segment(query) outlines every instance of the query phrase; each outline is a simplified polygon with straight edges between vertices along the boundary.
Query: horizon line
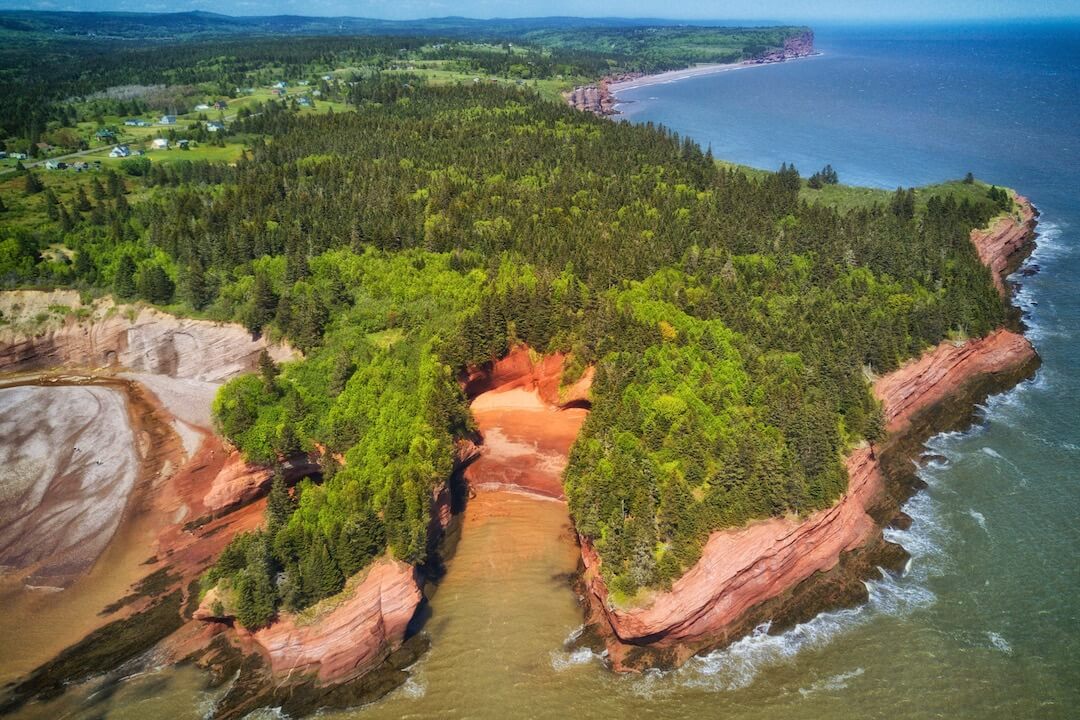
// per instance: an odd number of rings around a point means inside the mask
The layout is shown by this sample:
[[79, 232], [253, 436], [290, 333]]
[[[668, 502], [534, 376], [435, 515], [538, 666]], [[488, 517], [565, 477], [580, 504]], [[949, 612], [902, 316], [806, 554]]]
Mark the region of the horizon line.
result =
[[806, 25], [812, 22], [828, 25], [857, 24], [868, 25], [979, 23], [1000, 23], [1052, 21], [1069, 21], [1080, 22], [1080, 13], [1056, 15], [922, 17], [904, 17], [882, 18], [867, 16], [843, 18], [830, 16], [815, 18], [806, 17], [787, 19], [740, 17], [723, 18], [702, 16], [669, 17], [616, 15], [513, 15], [509, 16], [439, 15], [400, 18], [365, 15], [278, 13], [268, 14], [235, 14], [201, 9], [179, 10], [82, 10], [0, 6], [0, 13], [27, 13], [85, 15], [118, 15], [129, 16], [152, 15], [203, 15], [215, 17], [244, 19], [265, 18], [288, 18], [338, 20], [367, 20], [403, 24], [417, 22], [455, 20], [481, 22], [528, 20], [594, 20], [669, 23], [756, 23], [772, 25]]

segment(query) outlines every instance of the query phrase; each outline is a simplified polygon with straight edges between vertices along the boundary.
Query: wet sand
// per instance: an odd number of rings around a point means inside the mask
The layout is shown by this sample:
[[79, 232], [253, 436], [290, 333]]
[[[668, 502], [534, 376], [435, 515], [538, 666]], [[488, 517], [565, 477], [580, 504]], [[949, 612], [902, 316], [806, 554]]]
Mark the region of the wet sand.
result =
[[465, 477], [471, 488], [478, 490], [513, 490], [564, 499], [561, 476], [567, 462], [568, 453], [588, 412], [581, 408], [562, 409], [544, 402], [536, 389], [515, 388], [507, 390], [497, 389], [483, 393], [472, 402], [471, 408], [483, 441], [480, 458], [466, 469]]
[[178, 440], [168, 428], [157, 427], [146, 397], [135, 397], [127, 383], [112, 380], [94, 384], [72, 377], [73, 384], [51, 384], [36, 378], [18, 379], [26, 384], [0, 387], [0, 513], [0, 635], [19, 648], [19, 652], [0, 652], [0, 681], [11, 680], [56, 655], [61, 650], [116, 616], [100, 615], [105, 606], [128, 594], [131, 585], [157, 568], [145, 564], [154, 552], [154, 539], [162, 518], [152, 510], [149, 492], [157, 478], [177, 461]]
[[0, 565], [7, 573], [34, 569], [24, 580], [26, 586], [52, 589], [65, 588], [92, 565], [114, 536], [135, 483], [139, 467], [135, 436], [129, 424], [125, 399], [121, 391], [111, 387], [89, 386], [44, 387], [26, 386], [0, 389], [0, 436], [6, 438], [0, 446]]

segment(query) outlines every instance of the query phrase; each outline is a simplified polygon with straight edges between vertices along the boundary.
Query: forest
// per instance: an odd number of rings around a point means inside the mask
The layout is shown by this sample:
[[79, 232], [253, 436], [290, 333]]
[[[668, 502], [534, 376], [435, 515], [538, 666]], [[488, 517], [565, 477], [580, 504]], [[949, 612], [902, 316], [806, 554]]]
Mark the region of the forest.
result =
[[[273, 481], [265, 528], [236, 538], [204, 578], [242, 625], [254, 628], [341, 591], [347, 579], [384, 552], [416, 564], [428, 558], [431, 497], [453, 472], [457, 442], [475, 432], [458, 375], [523, 343], [539, 352], [569, 352], [566, 382], [595, 365], [592, 410], [572, 451], [564, 483], [574, 524], [595, 545], [616, 600], [668, 585], [695, 561], [709, 532], [757, 518], [812, 511], [832, 503], [847, 487], [842, 455], [856, 444], [881, 437], [882, 421], [866, 380], [945, 338], [984, 334], [1002, 321], [1006, 310], [968, 239], [969, 231], [1012, 207], [1007, 194], [972, 183], [960, 200], [948, 191], [920, 198], [901, 188], [886, 201], [845, 211], [799, 200], [804, 183], [794, 166], [752, 175], [714, 161], [710, 151], [661, 127], [609, 121], [542, 99], [528, 87], [431, 84], [409, 75], [374, 73], [349, 87], [350, 112], [304, 114], [280, 100], [237, 119], [232, 131], [251, 142], [236, 162], [127, 163], [97, 174], [64, 196], [26, 172], [18, 187], [48, 212], [49, 223], [37, 229], [0, 221], [0, 281], [6, 286], [70, 286], [156, 304], [178, 313], [241, 322], [254, 333], [289, 340], [304, 359], [278, 366], [265, 356], [258, 373], [228, 382], [213, 404], [218, 430], [251, 460], [273, 466], [297, 452], [318, 452], [325, 470], [320, 482], [305, 480], [290, 493], [280, 476]], [[814, 173], [823, 184], [836, 183], [835, 170]]]
[[358, 18], [236, 17], [197, 12], [157, 14], [0, 11], [0, 93], [6, 100], [0, 107], [0, 141], [22, 139], [32, 148], [46, 132], [70, 124], [79, 114], [80, 102], [109, 89], [208, 84], [222, 97], [232, 97], [239, 88], [346, 67], [378, 71], [415, 61], [450, 58], [459, 72], [491, 74], [508, 78], [547, 79], [568, 90], [576, 81], [591, 82], [610, 72], [669, 70], [696, 63], [743, 60], [783, 44], [785, 38], [806, 28], [652, 27], [633, 20], [568, 18], [477, 21], [458, 18], [393, 22]]

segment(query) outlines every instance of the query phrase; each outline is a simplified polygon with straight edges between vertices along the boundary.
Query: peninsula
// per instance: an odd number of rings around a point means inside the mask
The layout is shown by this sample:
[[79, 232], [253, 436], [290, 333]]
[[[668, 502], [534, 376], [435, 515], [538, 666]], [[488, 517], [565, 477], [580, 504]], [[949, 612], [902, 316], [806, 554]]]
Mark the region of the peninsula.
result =
[[[814, 53], [809, 28], [618, 27], [420, 24], [413, 35], [327, 36], [301, 18], [286, 51], [254, 18], [233, 24], [201, 16], [162, 19], [204, 40], [162, 45], [139, 14], [105, 16], [117, 37], [54, 47], [86, 72], [53, 75], [31, 49], [79, 26], [66, 14], [16, 17], [26, 86], [40, 87], [40, 126], [0, 112], [11, 150], [46, 156], [9, 162], [0, 191], [0, 424], [33, 423], [4, 448], [19, 476], [0, 487], [9, 500], [0, 546], [14, 638], [44, 605], [43, 618], [66, 618], [25, 658], [6, 658], [0, 713], [45, 700], [153, 651], [154, 662], [199, 667], [217, 692], [212, 715], [236, 719], [265, 706], [296, 715], [361, 704], [399, 687], [426, 646], [424, 602], [449, 566], [454, 535], [475, 494], [507, 490], [564, 506], [583, 560], [576, 585], [588, 628], [576, 641], [603, 651], [616, 672], [673, 667], [769, 623], [773, 630], [866, 598], [864, 579], [903, 568], [906, 553], [883, 539], [882, 527], [906, 522], [899, 506], [918, 487], [910, 469], [928, 435], [969, 422], [975, 403], [1030, 376], [1039, 361], [1011, 304], [1008, 276], [1032, 249], [1037, 213], [1028, 199], [971, 177], [925, 188], [882, 192], [848, 210], [812, 194], [838, 179], [828, 166], [806, 179], [791, 165], [767, 173], [718, 163], [696, 143], [661, 128], [612, 122], [609, 80], [582, 96], [575, 80], [670, 70], [696, 64], [773, 63]], [[30, 441], [35, 433], [64, 449], [51, 455]], [[288, 77], [267, 59], [288, 52]]]

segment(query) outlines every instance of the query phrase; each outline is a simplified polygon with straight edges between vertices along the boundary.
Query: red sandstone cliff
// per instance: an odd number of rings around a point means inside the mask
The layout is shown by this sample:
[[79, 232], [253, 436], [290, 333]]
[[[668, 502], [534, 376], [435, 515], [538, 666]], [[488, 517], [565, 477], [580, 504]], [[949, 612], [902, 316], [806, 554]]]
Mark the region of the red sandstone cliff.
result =
[[1018, 212], [1000, 217], [989, 228], [972, 230], [971, 239], [982, 262], [991, 270], [994, 283], [1003, 297], [1008, 293], [1004, 279], [1014, 271], [1022, 260], [1029, 254], [1036, 222], [1037, 212], [1026, 197], [1015, 195], [1014, 199], [1018, 205]]
[[285, 616], [270, 626], [248, 636], [268, 659], [274, 676], [296, 680], [301, 676], [316, 676], [320, 683], [339, 683], [353, 679], [380, 662], [404, 640], [407, 627], [422, 598], [416, 569], [403, 562], [383, 558], [369, 567], [364, 577], [338, 605], [310, 623], [300, 623], [295, 616]]
[[[804, 618], [831, 602], [820, 587], [811, 587], [814, 577], [827, 581], [844, 559], [871, 546], [882, 548], [881, 525], [897, 514], [901, 498], [890, 497], [882, 462], [894, 469], [912, 441], [922, 443], [937, 418], [929, 418], [953, 402], [972, 403], [1030, 373], [1038, 358], [1027, 338], [1002, 328], [985, 337], [960, 343], [944, 342], [876, 381], [872, 390], [882, 404], [889, 437], [881, 448], [860, 447], [847, 458], [849, 488], [836, 504], [801, 520], [790, 517], [768, 519], [740, 528], [713, 532], [698, 562], [666, 592], [656, 594], [640, 607], [614, 607], [600, 572], [600, 561], [586, 539], [582, 538], [583, 576], [592, 621], [603, 638], [615, 669], [636, 670], [660, 657], [666, 664], [679, 664], [696, 651], [730, 642], [757, 624], [783, 614]], [[982, 260], [994, 270], [995, 280], [1018, 264], [1017, 256], [1031, 248], [1035, 212], [1022, 197], [1021, 222], [1006, 217], [989, 229], [971, 233]], [[641, 660], [641, 648], [648, 647], [653, 659]], [[872, 571], [877, 562], [872, 561], [854, 572]], [[794, 597], [805, 587], [804, 597]], [[845, 578], [831, 578], [842, 585]]]

